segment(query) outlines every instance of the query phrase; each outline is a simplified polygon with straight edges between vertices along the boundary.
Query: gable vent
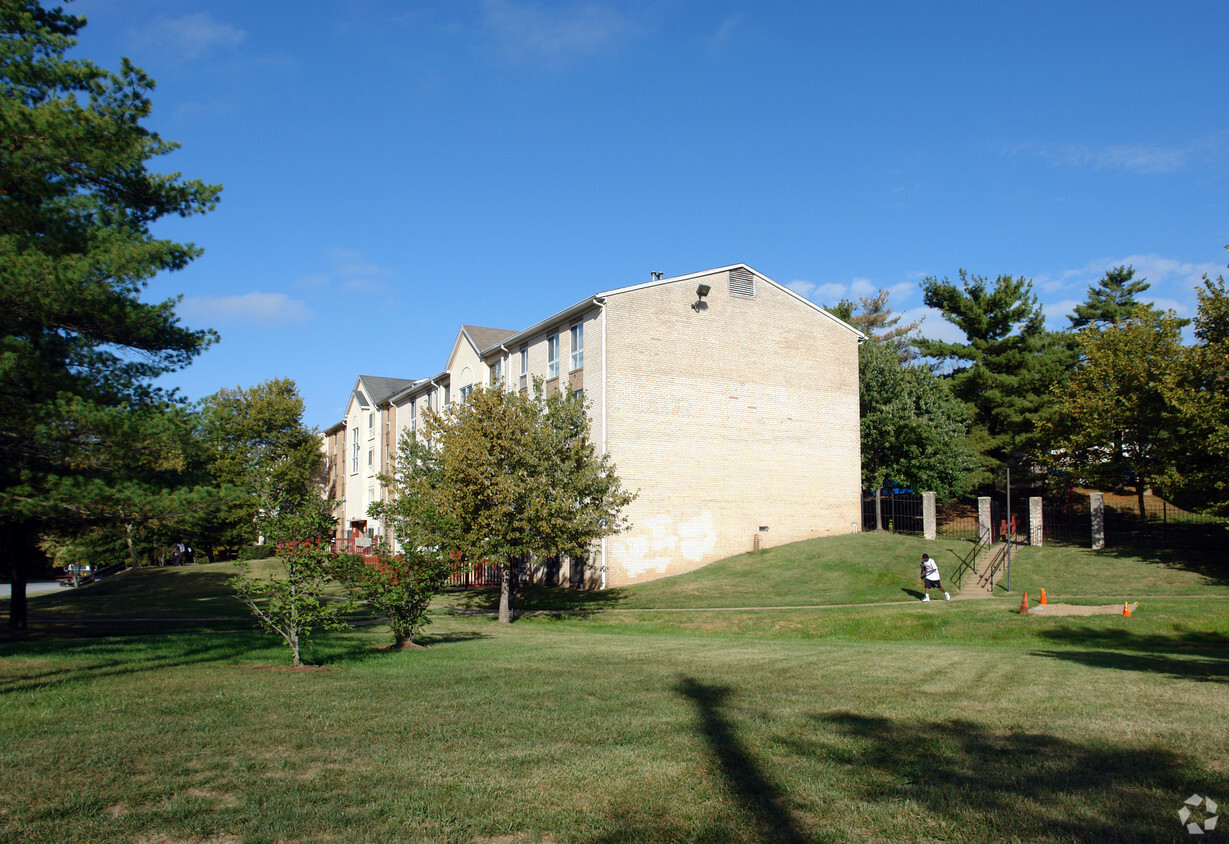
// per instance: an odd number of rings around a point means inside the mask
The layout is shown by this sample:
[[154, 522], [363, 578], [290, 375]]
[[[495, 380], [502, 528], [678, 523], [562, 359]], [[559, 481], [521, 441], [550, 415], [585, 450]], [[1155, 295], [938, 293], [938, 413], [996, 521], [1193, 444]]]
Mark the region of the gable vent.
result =
[[751, 297], [755, 297], [755, 277], [749, 270], [743, 269], [737, 269], [729, 271], [729, 291], [731, 295]]

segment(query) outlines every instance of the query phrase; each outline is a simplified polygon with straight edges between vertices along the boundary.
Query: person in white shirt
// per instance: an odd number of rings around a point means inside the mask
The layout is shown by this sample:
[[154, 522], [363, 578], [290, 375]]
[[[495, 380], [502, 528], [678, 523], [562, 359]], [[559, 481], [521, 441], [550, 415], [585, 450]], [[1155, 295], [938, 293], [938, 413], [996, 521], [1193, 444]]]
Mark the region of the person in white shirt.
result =
[[[931, 600], [929, 592], [933, 589], [943, 590], [937, 565], [927, 554], [923, 552], [921, 562], [921, 574], [924, 592], [923, 603]], [[950, 594], [944, 590], [945, 599], [950, 601]]]

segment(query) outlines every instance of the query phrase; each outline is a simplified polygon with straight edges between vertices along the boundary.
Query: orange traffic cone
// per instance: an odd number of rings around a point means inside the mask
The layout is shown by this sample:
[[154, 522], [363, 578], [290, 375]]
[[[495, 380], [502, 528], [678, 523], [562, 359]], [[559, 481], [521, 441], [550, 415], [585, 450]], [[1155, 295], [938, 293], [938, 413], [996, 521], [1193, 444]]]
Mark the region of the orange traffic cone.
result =
[[1046, 605], [1048, 604], [1044, 588], [1042, 588], [1040, 596], [1039, 605]]
[[1020, 614], [1028, 614], [1029, 610], [1028, 603], [1028, 595], [1026, 591], [1023, 595], [1023, 597], [1020, 609]]
[[1128, 603], [1124, 601], [1122, 616], [1126, 617], [1131, 617], [1131, 612]]

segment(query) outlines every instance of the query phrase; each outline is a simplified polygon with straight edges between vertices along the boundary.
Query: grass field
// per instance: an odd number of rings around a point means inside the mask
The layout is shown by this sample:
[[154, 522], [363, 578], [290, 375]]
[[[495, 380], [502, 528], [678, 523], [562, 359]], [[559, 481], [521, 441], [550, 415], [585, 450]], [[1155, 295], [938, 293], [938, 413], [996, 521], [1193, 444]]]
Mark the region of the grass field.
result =
[[[955, 561], [943, 543], [864, 534], [788, 546], [715, 564], [692, 574], [601, 594], [533, 590], [524, 616], [510, 627], [470, 611], [490, 606], [489, 592], [442, 595], [421, 651], [388, 651], [388, 629], [377, 625], [313, 638], [310, 670], [288, 671], [288, 655], [271, 636], [251, 630], [243, 608], [227, 593], [225, 565], [133, 572], [96, 586], [31, 598], [31, 634], [0, 641], [0, 840], [40, 842], [336, 842], [1165, 841], [1190, 840], [1176, 812], [1193, 792], [1229, 805], [1229, 582], [1214, 561], [1028, 548], [1015, 559], [1010, 597], [920, 604], [916, 560], [924, 548], [948, 571]], [[1020, 617], [1019, 592], [1043, 586], [1053, 602], [1141, 602], [1135, 616]]]

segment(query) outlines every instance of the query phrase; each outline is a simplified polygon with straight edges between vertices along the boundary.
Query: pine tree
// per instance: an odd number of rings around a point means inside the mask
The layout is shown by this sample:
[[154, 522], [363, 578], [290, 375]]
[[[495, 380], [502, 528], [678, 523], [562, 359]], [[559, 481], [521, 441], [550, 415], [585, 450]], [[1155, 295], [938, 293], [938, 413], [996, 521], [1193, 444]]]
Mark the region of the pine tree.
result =
[[1143, 277], [1135, 281], [1133, 266], [1120, 266], [1107, 271], [1096, 285], [1088, 288], [1086, 301], [1075, 307], [1073, 315], [1069, 316], [1072, 330], [1079, 330], [1089, 326], [1101, 329], [1131, 317], [1137, 307], [1141, 304], [1136, 297], [1151, 286]]
[[[38, 557], [37, 536], [46, 524], [71, 522], [100, 487], [139, 489], [135, 480], [146, 471], [171, 467], [167, 453], [153, 453], [147, 443], [166, 444], [153, 421], [175, 398], [150, 386], [154, 378], [185, 366], [215, 338], [213, 334], [182, 327], [174, 311], [176, 300], [142, 301], [148, 282], [161, 271], [181, 269], [200, 253], [195, 246], [153, 237], [150, 224], [167, 215], [191, 216], [213, 209], [221, 187], [149, 171], [147, 162], [176, 148], [142, 125], [151, 112], [152, 79], [125, 59], [116, 73], [65, 55], [85, 20], [28, 0], [0, 0], [0, 561], [13, 577], [10, 627], [26, 626], [25, 583], [29, 564]], [[147, 438], [137, 430], [148, 421], [153, 435]]]
[[919, 338], [916, 344], [922, 354], [951, 364], [949, 376], [954, 394], [969, 407], [973, 425], [971, 440], [982, 456], [979, 483], [989, 482], [1003, 465], [1027, 470], [1041, 447], [1036, 435], [1036, 425], [1046, 412], [1050, 388], [1063, 381], [1075, 361], [1070, 343], [1064, 336], [1046, 331], [1044, 317], [1030, 280], [1002, 275], [992, 281], [980, 276], [971, 276], [962, 268], [959, 284], [930, 276], [922, 282], [925, 304], [941, 311], [944, 318], [965, 333], [965, 344]]

